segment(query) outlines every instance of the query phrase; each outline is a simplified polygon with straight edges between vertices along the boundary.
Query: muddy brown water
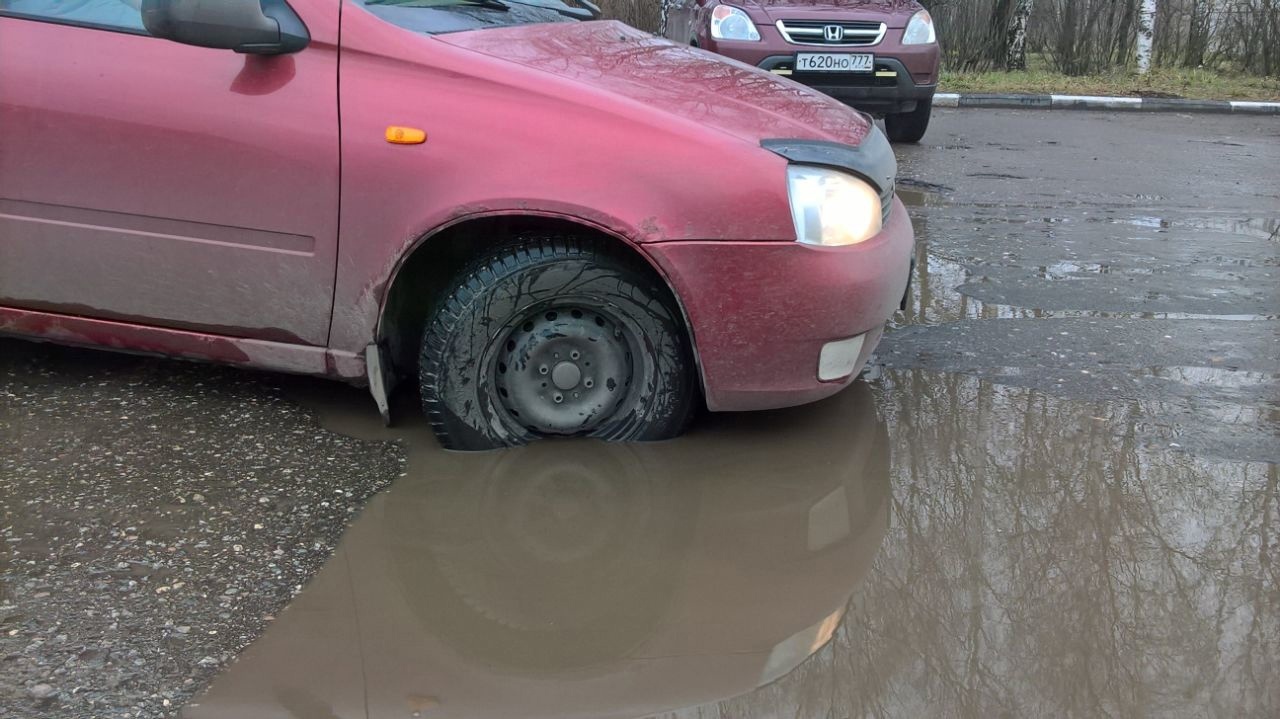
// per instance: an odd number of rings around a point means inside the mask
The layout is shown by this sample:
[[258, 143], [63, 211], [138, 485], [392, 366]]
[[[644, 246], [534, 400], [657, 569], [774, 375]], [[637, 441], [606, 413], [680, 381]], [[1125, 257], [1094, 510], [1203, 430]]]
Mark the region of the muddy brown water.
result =
[[442, 452], [416, 420], [385, 430], [363, 398], [304, 383], [295, 393], [326, 428], [358, 437], [406, 443], [409, 458], [405, 474], [366, 507], [326, 566], [271, 626], [184, 716], [207, 717], [734, 717], [904, 715], [1144, 714], [1266, 716], [1278, 705], [1280, 602], [1273, 576], [1280, 483], [1275, 464], [1202, 459], [1145, 438], [1133, 413], [949, 374], [890, 370], [824, 403], [791, 411], [706, 417], [684, 438], [655, 445], [565, 441], [479, 455]]
[[417, 419], [393, 430], [383, 429], [364, 403], [340, 404], [331, 392], [311, 393], [309, 384], [300, 401], [318, 411], [322, 426], [362, 438], [403, 440], [409, 457], [405, 475], [368, 505], [322, 572], [188, 716], [363, 716], [416, 716], [497, 717], [638, 716], [743, 693], [784, 675], [828, 641], [880, 546], [889, 522], [889, 446], [869, 389], [864, 385], [813, 411], [716, 417], [684, 439], [652, 444], [620, 444], [581, 440], [545, 441], [514, 450], [477, 454], [443, 452]]

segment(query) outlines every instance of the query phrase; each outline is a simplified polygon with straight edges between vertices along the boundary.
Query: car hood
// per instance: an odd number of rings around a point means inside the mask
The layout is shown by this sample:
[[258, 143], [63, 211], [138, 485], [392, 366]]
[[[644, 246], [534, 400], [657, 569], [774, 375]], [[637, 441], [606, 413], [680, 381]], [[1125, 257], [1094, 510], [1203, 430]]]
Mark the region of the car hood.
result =
[[754, 144], [769, 138], [814, 139], [858, 146], [873, 126], [869, 118], [816, 91], [733, 60], [658, 38], [616, 21], [599, 21], [518, 26], [436, 35], [446, 43], [565, 78], [620, 98], [735, 136]]
[[806, 18], [818, 14], [830, 19], [865, 20], [880, 21], [892, 28], [904, 28], [911, 17], [922, 8], [916, 0], [740, 0], [745, 7], [759, 9], [772, 20], [787, 19], [794, 13], [802, 13]]

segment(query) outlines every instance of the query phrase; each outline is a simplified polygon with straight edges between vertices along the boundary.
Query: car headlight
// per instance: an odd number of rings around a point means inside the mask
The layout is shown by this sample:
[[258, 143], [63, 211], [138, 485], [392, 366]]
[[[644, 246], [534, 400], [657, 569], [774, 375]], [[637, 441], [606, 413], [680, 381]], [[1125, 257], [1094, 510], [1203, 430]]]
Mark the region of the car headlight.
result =
[[870, 184], [852, 175], [819, 167], [793, 165], [788, 168], [789, 195], [798, 242], [826, 246], [843, 246], [863, 242], [879, 233], [882, 225], [882, 206], [878, 193]]
[[761, 39], [755, 24], [743, 10], [725, 5], [719, 5], [714, 8], [711, 17], [711, 36], [717, 40], [757, 41]]
[[937, 40], [932, 18], [929, 12], [925, 10], [921, 10], [911, 17], [906, 27], [902, 41], [903, 45], [935, 44]]

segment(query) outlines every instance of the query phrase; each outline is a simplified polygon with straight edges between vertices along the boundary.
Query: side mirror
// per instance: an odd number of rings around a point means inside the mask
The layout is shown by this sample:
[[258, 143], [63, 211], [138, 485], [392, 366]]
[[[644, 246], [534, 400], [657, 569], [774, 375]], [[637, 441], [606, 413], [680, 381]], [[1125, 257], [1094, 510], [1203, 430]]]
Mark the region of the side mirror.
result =
[[284, 0], [142, 0], [141, 13], [145, 28], [153, 36], [181, 43], [210, 48], [229, 49], [239, 53], [272, 55], [299, 52], [310, 43], [310, 35], [303, 22]]

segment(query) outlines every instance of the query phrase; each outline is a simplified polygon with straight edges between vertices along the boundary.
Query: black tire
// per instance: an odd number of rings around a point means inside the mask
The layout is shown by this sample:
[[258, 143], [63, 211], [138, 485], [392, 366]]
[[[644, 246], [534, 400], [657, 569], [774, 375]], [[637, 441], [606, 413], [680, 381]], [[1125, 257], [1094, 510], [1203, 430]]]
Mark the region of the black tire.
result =
[[886, 134], [891, 142], [918, 143], [926, 133], [930, 121], [932, 105], [932, 99], [919, 102], [913, 112], [889, 114], [885, 116]]
[[523, 444], [540, 436], [584, 435], [612, 440], [659, 440], [682, 433], [694, 409], [696, 392], [692, 355], [679, 315], [667, 288], [647, 269], [601, 240], [529, 235], [484, 257], [451, 288], [425, 323], [419, 360], [419, 380], [424, 411], [439, 441], [448, 449], [482, 450]]

